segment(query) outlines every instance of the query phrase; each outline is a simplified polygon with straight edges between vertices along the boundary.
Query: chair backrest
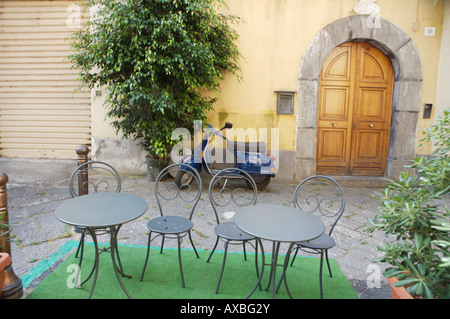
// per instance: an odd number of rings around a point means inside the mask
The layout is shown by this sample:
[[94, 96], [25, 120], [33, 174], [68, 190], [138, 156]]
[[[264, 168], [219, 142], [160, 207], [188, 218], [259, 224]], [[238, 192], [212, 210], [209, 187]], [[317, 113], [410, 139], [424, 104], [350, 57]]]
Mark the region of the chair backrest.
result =
[[[202, 193], [202, 182], [199, 173], [193, 168], [187, 165], [180, 166], [180, 164], [173, 164], [164, 168], [158, 175], [155, 182], [154, 190], [159, 209], [161, 216], [168, 215], [185, 216], [187, 211], [189, 214], [189, 219], [191, 219]], [[184, 173], [184, 176], [178, 184], [174, 178], [179, 173]]]
[[92, 193], [105, 192], [121, 192], [121, 180], [119, 175], [115, 168], [110, 165], [110, 164], [99, 161], [89, 161], [77, 167], [72, 174], [69, 181], [69, 188], [71, 196], [75, 197]]
[[305, 179], [296, 187], [293, 198], [293, 203], [295, 207], [307, 212], [319, 214], [325, 217], [327, 217], [330, 222], [328, 226], [329, 230], [328, 234], [331, 235], [332, 231], [345, 210], [345, 197], [341, 186], [336, 181], [329, 177], [320, 175], [316, 175]]
[[221, 219], [219, 215], [219, 211], [223, 211], [225, 216], [221, 216], [230, 219], [232, 218], [236, 209], [244, 206], [255, 205], [257, 198], [257, 187], [255, 182], [251, 176], [243, 170], [235, 168], [225, 168], [214, 175], [209, 185], [208, 195], [209, 195], [210, 202], [214, 211], [217, 223], [219, 224]]

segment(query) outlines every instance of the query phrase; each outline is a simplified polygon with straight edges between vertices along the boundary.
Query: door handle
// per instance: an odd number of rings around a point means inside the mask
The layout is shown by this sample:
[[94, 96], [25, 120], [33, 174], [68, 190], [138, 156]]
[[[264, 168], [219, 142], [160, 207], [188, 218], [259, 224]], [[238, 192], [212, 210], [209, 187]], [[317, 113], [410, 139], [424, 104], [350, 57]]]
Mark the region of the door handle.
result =
[[371, 128], [374, 126], [371, 122], [369, 125], [370, 129]]
[[336, 122], [332, 122], [332, 126], [335, 127], [336, 127], [337, 123]]

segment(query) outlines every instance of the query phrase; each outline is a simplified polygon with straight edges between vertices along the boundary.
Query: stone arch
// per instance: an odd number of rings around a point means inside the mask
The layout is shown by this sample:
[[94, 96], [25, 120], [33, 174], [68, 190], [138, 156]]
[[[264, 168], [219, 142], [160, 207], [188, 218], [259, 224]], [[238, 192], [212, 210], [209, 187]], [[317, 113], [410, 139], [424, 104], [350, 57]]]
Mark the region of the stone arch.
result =
[[315, 174], [316, 168], [317, 125], [318, 96], [320, 73], [325, 59], [334, 48], [343, 43], [353, 41], [362, 41], [367, 42], [380, 49], [384, 54], [390, 58], [394, 71], [395, 79], [393, 97], [390, 142], [385, 176], [392, 179], [397, 177], [400, 172], [404, 170], [403, 166], [416, 156], [416, 145], [417, 127], [422, 95], [423, 71], [422, 64], [418, 50], [413, 40], [400, 28], [388, 20], [380, 19], [380, 28], [371, 28], [368, 22], [369, 16], [363, 15], [356, 15], [339, 19], [329, 24], [317, 33], [310, 43], [302, 58], [299, 74], [297, 113], [296, 146], [295, 159], [295, 179], [298, 180]]

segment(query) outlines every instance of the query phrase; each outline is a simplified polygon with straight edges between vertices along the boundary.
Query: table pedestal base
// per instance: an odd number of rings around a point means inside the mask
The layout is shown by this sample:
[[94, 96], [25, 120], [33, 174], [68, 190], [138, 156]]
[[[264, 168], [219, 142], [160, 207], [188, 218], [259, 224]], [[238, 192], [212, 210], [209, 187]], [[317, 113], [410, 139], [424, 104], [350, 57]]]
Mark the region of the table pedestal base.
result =
[[[270, 264], [265, 264], [264, 251], [262, 243], [258, 237], [257, 242], [261, 247], [262, 253], [262, 268], [261, 273], [255, 286], [245, 298], [246, 300], [253, 294], [256, 289], [260, 284], [264, 271], [264, 266], [270, 266], [269, 282], [265, 290], [268, 291], [271, 287], [271, 298], [273, 299], [275, 294], [279, 289], [282, 281], [284, 281], [286, 290], [290, 298], [293, 299], [288, 286], [286, 278], [286, 270], [288, 265], [291, 252], [293, 247], [295, 243], [291, 243], [289, 247], [286, 255], [285, 260], [283, 265], [278, 265], [279, 250], [281, 242], [273, 242], [272, 249], [272, 256]], [[282, 277], [275, 291], [276, 270], [277, 266], [283, 266]]]
[[[117, 236], [120, 226], [116, 227], [109, 227], [110, 237], [110, 247], [109, 247], [112, 260], [113, 267], [118, 281], [128, 298], [132, 299], [131, 295], [127, 291], [119, 275], [119, 274], [124, 277], [131, 278], [131, 276], [124, 273], [120, 258], [118, 251]], [[99, 250], [98, 245], [95, 228], [86, 228], [91, 236], [93, 240], [94, 245], [95, 255], [94, 265], [90, 273], [86, 279], [82, 282], [76, 285], [77, 288], [79, 288], [84, 284], [94, 275], [93, 281], [90, 293], [88, 298], [91, 298], [95, 287], [98, 275], [99, 263], [99, 257], [100, 253], [107, 251], [107, 249]], [[83, 255], [83, 249], [80, 257], [80, 261], [76, 278], [76, 283], [80, 282], [79, 281], [79, 277], [81, 268], [81, 263]], [[115, 258], [117, 256], [119, 267], [117, 266]]]

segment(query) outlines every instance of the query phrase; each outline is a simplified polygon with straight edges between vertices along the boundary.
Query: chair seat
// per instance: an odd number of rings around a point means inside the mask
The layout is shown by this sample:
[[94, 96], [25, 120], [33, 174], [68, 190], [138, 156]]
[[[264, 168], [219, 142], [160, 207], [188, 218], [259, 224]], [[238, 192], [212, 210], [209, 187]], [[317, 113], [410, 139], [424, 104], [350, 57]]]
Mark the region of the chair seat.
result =
[[186, 218], [177, 216], [162, 216], [151, 220], [148, 222], [147, 226], [150, 231], [165, 234], [177, 234], [189, 231], [193, 226], [192, 221]]
[[251, 240], [255, 238], [255, 237], [246, 233], [241, 230], [232, 222], [224, 222], [226, 223], [221, 223], [216, 226], [215, 229], [215, 233], [219, 236], [226, 239], [230, 240], [243, 241]]
[[322, 234], [321, 236], [315, 239], [305, 242], [299, 242], [296, 244], [302, 247], [314, 249], [329, 249], [335, 246], [335, 242], [332, 237], [331, 237], [327, 234]]

